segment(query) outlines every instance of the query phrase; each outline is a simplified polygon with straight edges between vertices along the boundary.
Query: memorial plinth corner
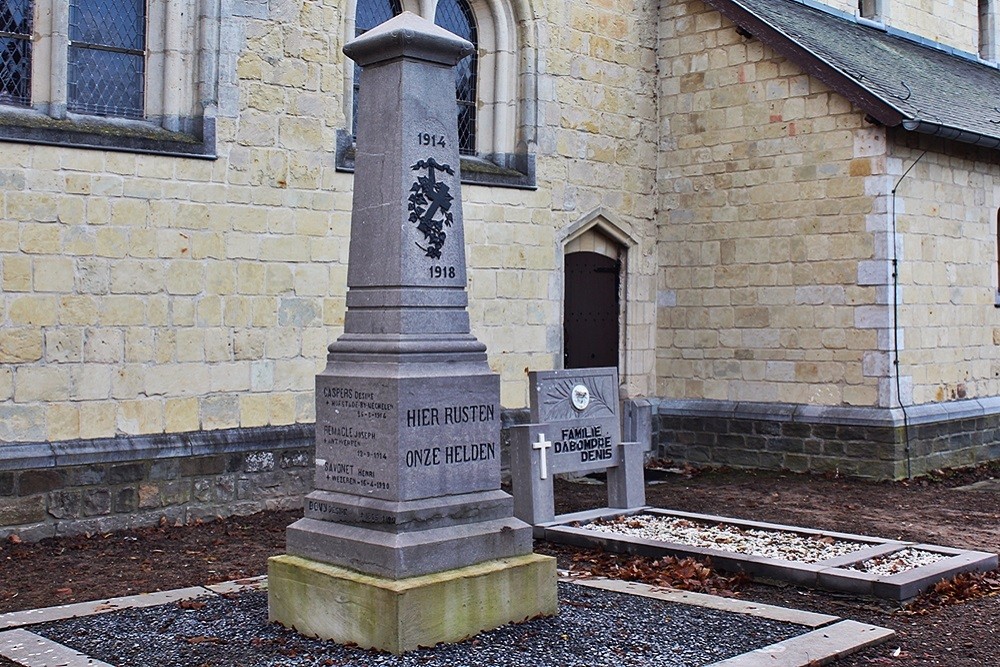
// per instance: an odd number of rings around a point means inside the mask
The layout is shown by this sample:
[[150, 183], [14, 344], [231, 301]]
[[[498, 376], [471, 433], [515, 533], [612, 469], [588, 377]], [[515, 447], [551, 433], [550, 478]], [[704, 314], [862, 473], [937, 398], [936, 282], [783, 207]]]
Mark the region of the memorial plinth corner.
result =
[[488, 366], [485, 346], [472, 335], [467, 311], [466, 272], [453, 66], [472, 51], [472, 44], [406, 11], [345, 45], [344, 52], [362, 66], [345, 331], [330, 347], [326, 369], [316, 377], [316, 467], [314, 490], [306, 498], [305, 517], [287, 528], [287, 555], [269, 560], [269, 619], [310, 635], [397, 653], [467, 637], [503, 624], [557, 612], [555, 559], [532, 554], [531, 527], [513, 516], [513, 499], [500, 489], [500, 381]]

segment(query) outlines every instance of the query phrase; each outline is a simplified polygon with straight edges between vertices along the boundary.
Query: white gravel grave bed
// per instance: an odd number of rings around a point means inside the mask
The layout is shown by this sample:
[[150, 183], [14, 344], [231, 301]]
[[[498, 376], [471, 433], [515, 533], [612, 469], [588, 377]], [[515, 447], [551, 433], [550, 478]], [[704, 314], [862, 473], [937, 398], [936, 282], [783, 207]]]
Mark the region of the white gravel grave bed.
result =
[[802, 563], [813, 563], [853, 553], [871, 545], [823, 536], [806, 536], [794, 532], [743, 528], [729, 524], [711, 524], [682, 518], [660, 515], [638, 514], [593, 522], [579, 527], [599, 532], [618, 533], [653, 540]]
[[892, 575], [935, 563], [948, 557], [941, 554], [913, 548], [906, 548], [896, 552], [876, 557], [851, 565], [847, 569], [885, 576]]

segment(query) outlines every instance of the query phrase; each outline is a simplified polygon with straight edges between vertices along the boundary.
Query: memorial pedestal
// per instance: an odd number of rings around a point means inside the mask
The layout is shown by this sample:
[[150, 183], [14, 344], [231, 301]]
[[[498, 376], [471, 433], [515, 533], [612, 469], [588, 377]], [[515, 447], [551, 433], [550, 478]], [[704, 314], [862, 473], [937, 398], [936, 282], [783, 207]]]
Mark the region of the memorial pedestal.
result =
[[521, 622], [539, 615], [554, 615], [557, 611], [556, 565], [554, 558], [530, 554], [507, 559], [498, 559], [433, 574], [401, 579], [377, 577], [321, 562], [287, 555], [270, 558], [268, 566], [269, 619], [305, 635], [387, 651], [397, 654], [443, 642], [456, 642], [511, 622]]
[[453, 65], [472, 52], [472, 44], [406, 11], [344, 46], [345, 53], [362, 67], [345, 332], [329, 347], [328, 365], [316, 380], [316, 464], [314, 490], [306, 498], [305, 517], [287, 528], [287, 554], [269, 560], [269, 618], [307, 635], [398, 653], [443, 642], [458, 641], [485, 630], [557, 611], [556, 559], [532, 554], [531, 527], [513, 516], [513, 499], [500, 489], [500, 380], [487, 363], [486, 347], [470, 333]]

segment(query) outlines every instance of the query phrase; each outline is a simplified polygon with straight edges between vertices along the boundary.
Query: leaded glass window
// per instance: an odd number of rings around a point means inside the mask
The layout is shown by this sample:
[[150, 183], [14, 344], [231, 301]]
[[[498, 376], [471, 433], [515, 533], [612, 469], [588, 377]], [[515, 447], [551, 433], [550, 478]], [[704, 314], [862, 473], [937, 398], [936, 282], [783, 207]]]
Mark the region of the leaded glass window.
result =
[[24, 106], [30, 105], [31, 55], [31, 40], [33, 7], [31, 0], [0, 0], [0, 104], [10, 104]]
[[[477, 73], [478, 55], [474, 53], [461, 61], [456, 68], [456, 93], [458, 109], [458, 128], [460, 152], [464, 154], [475, 154], [476, 133]], [[478, 49], [478, 39], [475, 19], [469, 4], [464, 0], [439, 0], [436, 12], [435, 23], [469, 41]]]
[[[355, 21], [355, 37], [359, 36], [402, 12], [400, 0], [358, 0]], [[357, 124], [358, 96], [360, 81], [360, 66], [354, 64], [353, 91], [353, 110], [352, 117], [353, 121], [352, 134], [356, 135]]]
[[145, 21], [145, 0], [70, 0], [68, 71], [68, 110], [80, 113], [142, 119], [144, 110]]

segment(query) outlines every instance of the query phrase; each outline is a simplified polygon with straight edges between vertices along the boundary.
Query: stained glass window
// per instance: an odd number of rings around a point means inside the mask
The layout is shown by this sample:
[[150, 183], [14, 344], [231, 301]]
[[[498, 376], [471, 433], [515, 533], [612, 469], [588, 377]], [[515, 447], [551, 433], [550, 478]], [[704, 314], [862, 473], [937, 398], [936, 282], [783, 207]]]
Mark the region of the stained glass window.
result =
[[[456, 68], [456, 94], [460, 153], [474, 155], [476, 139], [477, 69], [477, 55], [473, 54], [460, 62]], [[466, 0], [439, 0], [435, 18], [436, 24], [468, 40], [478, 47], [477, 29], [473, 12]], [[401, 6], [399, 0], [358, 0], [355, 24], [355, 37], [401, 13]], [[352, 133], [356, 134], [360, 67], [355, 65], [354, 73], [353, 120]]]
[[70, 0], [68, 71], [68, 110], [81, 113], [131, 118], [143, 118], [145, 47], [145, 0]]
[[0, 0], [0, 104], [10, 104], [24, 106], [30, 105], [31, 47], [32, 18], [33, 8], [31, 0]]
[[[359, 36], [402, 12], [400, 0], [358, 0], [355, 21], [355, 37]], [[353, 122], [352, 133], [356, 136], [359, 84], [360, 86], [360, 67], [355, 63], [354, 68], [353, 88], [354, 87], [352, 116]]]
[[[456, 93], [458, 109], [458, 125], [460, 152], [464, 154], [475, 154], [476, 131], [477, 69], [478, 57], [475, 52], [461, 61], [456, 68]], [[475, 19], [467, 0], [439, 0], [435, 20], [436, 24], [470, 41], [478, 50], [478, 39]]]

